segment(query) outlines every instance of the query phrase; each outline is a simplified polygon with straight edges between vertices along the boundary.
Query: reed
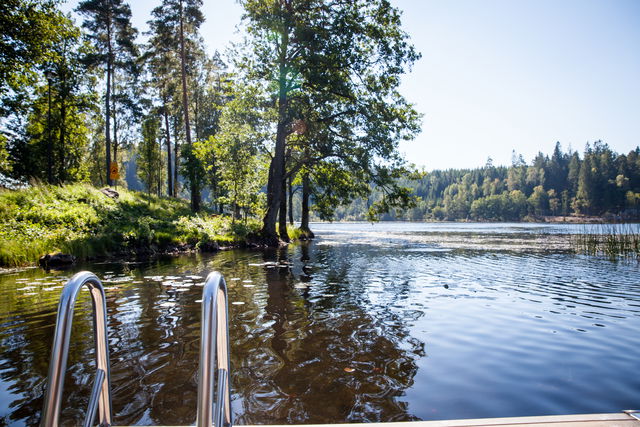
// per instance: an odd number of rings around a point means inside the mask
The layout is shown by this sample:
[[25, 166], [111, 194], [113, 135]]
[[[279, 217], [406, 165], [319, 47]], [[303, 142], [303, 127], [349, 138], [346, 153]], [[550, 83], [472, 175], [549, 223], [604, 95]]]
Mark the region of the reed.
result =
[[576, 253], [594, 256], [604, 256], [613, 259], [623, 258], [640, 259], [640, 224], [601, 224], [599, 225], [585, 226], [581, 233], [574, 235], [572, 239], [572, 246]]

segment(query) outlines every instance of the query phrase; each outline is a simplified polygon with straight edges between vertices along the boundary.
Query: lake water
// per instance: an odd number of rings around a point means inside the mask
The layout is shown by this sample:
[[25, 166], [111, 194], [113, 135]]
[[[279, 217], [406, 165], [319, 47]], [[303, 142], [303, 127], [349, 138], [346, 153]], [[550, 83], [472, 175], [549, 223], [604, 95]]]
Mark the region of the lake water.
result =
[[[0, 425], [34, 425], [39, 423], [58, 298], [65, 279], [86, 268], [105, 280], [107, 299], [115, 424], [182, 425], [195, 423], [199, 343], [201, 282], [210, 270], [220, 270], [229, 285], [230, 313], [232, 409], [237, 424], [325, 423], [422, 420], [609, 412], [640, 407], [640, 263], [578, 256], [569, 251], [569, 235], [585, 229], [581, 225], [383, 223], [379, 224], [313, 224], [317, 240], [270, 251], [233, 250], [211, 255], [182, 256], [137, 264], [105, 263], [78, 266], [71, 271], [46, 273], [38, 269], [0, 276]], [[62, 415], [66, 425], [76, 425], [83, 418], [94, 373], [90, 303], [84, 292], [76, 309]]]

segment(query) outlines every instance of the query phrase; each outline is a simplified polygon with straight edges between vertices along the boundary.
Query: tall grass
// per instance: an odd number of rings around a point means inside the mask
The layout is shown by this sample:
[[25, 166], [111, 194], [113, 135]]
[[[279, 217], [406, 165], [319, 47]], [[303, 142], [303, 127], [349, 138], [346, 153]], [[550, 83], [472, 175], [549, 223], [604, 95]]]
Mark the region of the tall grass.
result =
[[573, 236], [572, 246], [577, 253], [593, 256], [605, 256], [611, 259], [625, 258], [640, 259], [640, 224], [602, 224], [595, 226], [585, 227], [581, 233]]

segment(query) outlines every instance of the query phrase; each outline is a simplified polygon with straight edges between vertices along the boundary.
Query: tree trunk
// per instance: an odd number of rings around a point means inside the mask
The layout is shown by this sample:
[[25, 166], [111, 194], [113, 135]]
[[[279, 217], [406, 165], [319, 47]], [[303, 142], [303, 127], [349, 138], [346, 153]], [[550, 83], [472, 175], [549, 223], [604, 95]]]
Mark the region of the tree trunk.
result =
[[60, 122], [59, 145], [59, 167], [58, 180], [60, 184], [65, 182], [66, 169], [65, 164], [65, 150], [66, 128], [66, 83], [63, 76], [63, 78], [60, 101]]
[[294, 225], [293, 210], [293, 188], [292, 183], [293, 179], [293, 175], [290, 175], [288, 179], [288, 208], [289, 222], [292, 227]]
[[[111, 104], [113, 119], [113, 156], [112, 161], [117, 164], [118, 145], [117, 130], [117, 114], [116, 103], [114, 99]], [[112, 72], [112, 85], [113, 97], [116, 98], [116, 72], [114, 69]], [[115, 180], [117, 185], [117, 178], [116, 180]]]
[[[181, 65], [182, 95], [183, 108], [185, 124], [186, 142], [189, 150], [192, 150], [192, 144], [189, 117], [189, 108], [187, 88], [186, 63], [186, 58], [184, 36], [184, 21], [182, 0], [179, 3], [180, 25], [180, 51]], [[188, 173], [189, 175], [191, 199], [191, 209], [195, 212], [200, 211], [200, 192], [196, 176], [196, 172], [192, 164], [190, 165]]]
[[[152, 189], [152, 184], [153, 164], [152, 160], [153, 156], [153, 149], [154, 149], [153, 145], [150, 141], [146, 141], [147, 155], [147, 162], [148, 160], [147, 169], [147, 188], [148, 196], [150, 196]], [[148, 200], [150, 204], [150, 197]]]
[[[116, 105], [115, 101], [112, 102], [113, 112], [113, 163], [118, 164], [118, 120], [117, 113], [115, 105]], [[115, 90], [116, 85], [115, 74], [115, 69], [113, 75], [114, 79], [113, 80], [113, 96], [116, 97]], [[118, 180], [116, 178], [116, 185]]]
[[301, 221], [300, 230], [304, 233], [307, 238], [311, 238], [315, 237], [313, 232], [309, 229], [309, 210], [310, 188], [309, 177], [308, 172], [304, 172], [302, 179], [302, 192]]
[[276, 140], [274, 156], [271, 161], [267, 191], [267, 210], [263, 220], [263, 226], [261, 231], [263, 238], [268, 245], [277, 246], [279, 243], [276, 231], [276, 222], [282, 194], [284, 171], [286, 140], [287, 110], [288, 101], [286, 83], [286, 56], [288, 44], [288, 31], [285, 29], [279, 60], [279, 85], [278, 108], [278, 121], [276, 135]]
[[174, 167], [173, 174], [174, 172], [173, 189], [173, 193], [174, 197], [178, 197], [179, 191], [179, 181], [178, 177], [179, 163], [179, 150], [178, 133], [178, 129], [177, 120], [174, 116]]
[[193, 98], [194, 102], [194, 122], [195, 140], [198, 141], [200, 140], [199, 123], [199, 115], [198, 117], [199, 109], [199, 97], [197, 93], [199, 89], [197, 85], [196, 85], [195, 89], [193, 89], [197, 92], [195, 93]]
[[281, 180], [281, 196], [279, 210], [279, 235], [281, 240], [286, 242], [290, 241], [287, 230], [287, 196], [286, 198], [287, 190], [287, 182], [286, 178]]
[[[111, 43], [111, 23], [109, 18], [107, 25], [107, 47], [108, 45], [106, 91], [105, 102], [105, 134], [106, 142], [105, 140], [106, 150], [106, 180], [107, 186], [111, 186], [112, 182], [110, 177], [111, 149], [111, 144], [110, 129], [111, 123], [110, 119], [111, 113], [110, 109], [111, 83], [111, 78], [113, 62], [113, 51]], [[110, 19], [110, 11], [109, 14]]]
[[166, 130], [166, 135], [167, 157], [167, 195], [170, 197], [174, 195], [173, 192], [172, 173], [171, 144], [170, 131], [166, 98], [164, 101], [163, 112]]
[[47, 74], [48, 100], [47, 123], [47, 179], [49, 184], [53, 184], [53, 143], [51, 129], [51, 80]]

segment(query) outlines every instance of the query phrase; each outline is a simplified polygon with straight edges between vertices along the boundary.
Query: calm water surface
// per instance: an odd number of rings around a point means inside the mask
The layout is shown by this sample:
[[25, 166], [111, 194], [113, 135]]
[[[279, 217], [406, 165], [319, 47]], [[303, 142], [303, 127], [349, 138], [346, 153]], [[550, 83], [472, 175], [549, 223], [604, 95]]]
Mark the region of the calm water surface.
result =
[[[321, 423], [417, 420], [606, 412], [640, 407], [640, 265], [634, 261], [617, 262], [574, 255], [568, 251], [567, 234], [581, 231], [583, 226], [503, 224], [381, 224], [315, 224], [318, 239], [310, 244], [297, 244], [278, 251], [232, 251], [165, 259], [138, 264], [108, 263], [77, 266], [73, 271], [47, 273], [37, 269], [0, 276], [0, 425], [35, 425], [39, 423], [58, 298], [65, 280], [78, 270], [91, 269], [104, 279], [107, 296], [115, 424], [184, 425], [195, 423], [199, 342], [201, 282], [210, 270], [220, 270], [229, 282], [233, 413], [238, 424]], [[89, 298], [84, 292], [77, 305], [62, 415], [66, 425], [76, 425], [82, 419], [93, 378], [92, 330]]]

